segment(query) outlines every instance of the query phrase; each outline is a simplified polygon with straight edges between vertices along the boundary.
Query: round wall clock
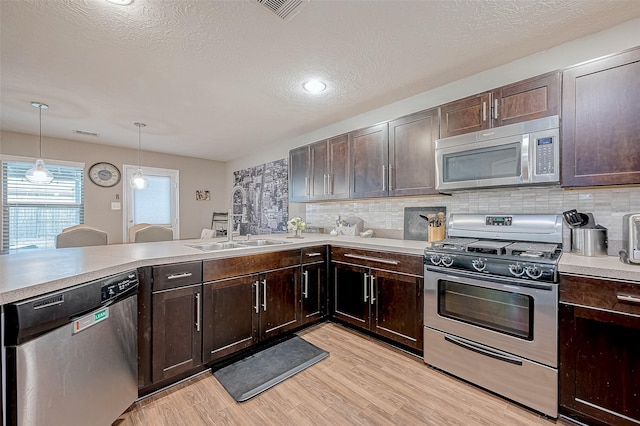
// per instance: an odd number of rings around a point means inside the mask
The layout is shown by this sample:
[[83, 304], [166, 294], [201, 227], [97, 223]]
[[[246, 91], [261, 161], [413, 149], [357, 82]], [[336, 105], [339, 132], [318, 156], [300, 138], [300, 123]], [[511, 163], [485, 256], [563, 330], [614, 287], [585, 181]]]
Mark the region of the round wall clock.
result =
[[104, 187], [112, 187], [118, 184], [121, 178], [121, 173], [119, 169], [111, 163], [104, 162], [100, 162], [91, 166], [88, 171], [88, 177], [96, 185]]

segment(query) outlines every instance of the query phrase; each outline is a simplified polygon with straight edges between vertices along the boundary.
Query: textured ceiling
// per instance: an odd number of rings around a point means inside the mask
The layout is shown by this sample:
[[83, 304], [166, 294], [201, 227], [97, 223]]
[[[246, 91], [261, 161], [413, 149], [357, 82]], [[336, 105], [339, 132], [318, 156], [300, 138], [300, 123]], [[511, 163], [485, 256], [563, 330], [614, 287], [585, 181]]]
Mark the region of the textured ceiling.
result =
[[[137, 121], [146, 123], [142, 138], [142, 149], [224, 161], [254, 153], [256, 146], [265, 147], [376, 108], [640, 16], [640, 1], [562, 0], [323, 1], [312, 0], [288, 23], [251, 0], [222, 1], [202, 0], [134, 0], [130, 6], [117, 6], [102, 0], [0, 0], [1, 129], [32, 134], [38, 133], [38, 113], [29, 101], [43, 101], [51, 106], [43, 114], [43, 135], [132, 148], [137, 147]], [[301, 83], [312, 76], [327, 81], [328, 89], [320, 96], [303, 93]], [[99, 133], [98, 137], [75, 135], [74, 130]]]

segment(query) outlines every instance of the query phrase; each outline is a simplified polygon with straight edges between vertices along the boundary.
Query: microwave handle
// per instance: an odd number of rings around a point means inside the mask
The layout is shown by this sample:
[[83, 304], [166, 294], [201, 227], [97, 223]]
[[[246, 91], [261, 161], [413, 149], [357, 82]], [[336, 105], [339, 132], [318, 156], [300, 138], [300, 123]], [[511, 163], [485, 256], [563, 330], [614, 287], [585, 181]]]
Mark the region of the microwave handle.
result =
[[530, 147], [529, 149], [530, 141], [530, 135], [525, 133], [522, 137], [522, 144], [521, 148], [522, 152], [521, 163], [521, 180], [524, 182], [529, 182], [532, 180], [530, 174]]

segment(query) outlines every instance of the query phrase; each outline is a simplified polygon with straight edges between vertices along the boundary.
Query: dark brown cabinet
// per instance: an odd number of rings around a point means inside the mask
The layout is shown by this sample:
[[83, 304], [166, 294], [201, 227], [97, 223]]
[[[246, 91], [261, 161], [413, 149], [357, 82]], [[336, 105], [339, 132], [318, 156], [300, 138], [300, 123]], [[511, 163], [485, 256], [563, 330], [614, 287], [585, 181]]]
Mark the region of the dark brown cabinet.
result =
[[565, 70], [563, 74], [562, 167], [562, 186], [569, 187], [627, 184], [640, 184], [640, 121], [639, 116], [640, 82], [640, 48], [587, 63]]
[[192, 370], [202, 364], [201, 306], [202, 286], [202, 263], [198, 261], [152, 267], [151, 298], [151, 327], [150, 340], [152, 351], [150, 358], [151, 370], [151, 382], [156, 383]]
[[560, 278], [560, 413], [590, 424], [628, 425], [640, 423], [640, 289], [640, 284], [565, 275]]
[[333, 247], [331, 260], [333, 284], [333, 315], [337, 319], [422, 352], [423, 330], [423, 266], [422, 257]]
[[388, 196], [430, 195], [438, 193], [435, 189], [435, 156], [434, 151], [435, 141], [438, 137], [439, 129], [437, 108], [414, 114], [389, 122], [388, 126], [389, 136]]
[[348, 135], [342, 135], [330, 139], [309, 145], [309, 200], [345, 199], [349, 197], [349, 168]]
[[319, 321], [327, 315], [327, 293], [326, 289], [327, 277], [326, 250], [326, 246], [320, 246], [302, 249], [302, 266], [301, 289], [300, 293], [301, 297], [301, 323], [304, 325], [313, 323]]
[[350, 198], [360, 198], [383, 197], [388, 195], [388, 167], [389, 163], [388, 144], [388, 124], [385, 123], [349, 133], [350, 171]]
[[489, 91], [448, 103], [440, 107], [440, 137], [443, 138], [525, 121], [559, 114], [560, 90], [560, 72], [553, 72], [508, 85]]
[[298, 327], [301, 323], [300, 304], [300, 250], [290, 250], [283, 252], [278, 252], [207, 261], [204, 262], [204, 289], [203, 322], [204, 329], [203, 342], [204, 362], [213, 361], [262, 341]]
[[291, 202], [301, 202], [308, 201], [309, 193], [309, 146], [304, 146], [290, 151], [289, 156], [289, 176], [288, 180], [289, 188], [289, 198]]

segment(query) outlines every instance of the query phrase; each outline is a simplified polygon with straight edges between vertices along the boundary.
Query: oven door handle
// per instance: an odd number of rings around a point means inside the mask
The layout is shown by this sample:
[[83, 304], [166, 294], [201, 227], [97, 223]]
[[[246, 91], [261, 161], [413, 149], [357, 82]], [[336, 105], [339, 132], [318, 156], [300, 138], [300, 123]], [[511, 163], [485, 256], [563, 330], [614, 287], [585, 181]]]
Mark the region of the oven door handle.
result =
[[521, 360], [517, 358], [510, 357], [502, 353], [493, 351], [487, 348], [462, 339], [446, 335], [444, 340], [459, 346], [466, 349], [489, 357], [513, 364], [521, 366], [523, 364]]
[[[439, 268], [429, 266], [425, 266], [426, 271], [437, 273], [443, 276], [445, 276], [450, 280], [454, 280], [458, 277], [468, 278], [474, 280], [500, 284], [515, 287], [522, 287], [547, 291], [551, 291], [555, 288], [553, 284], [545, 284], [537, 282], [530, 282], [525, 280], [514, 278], [505, 278], [493, 275], [489, 277], [482, 274], [456, 270], [454, 273], [449, 270], [443, 270]], [[425, 273], [425, 275], [425, 281], [427, 278]]]

